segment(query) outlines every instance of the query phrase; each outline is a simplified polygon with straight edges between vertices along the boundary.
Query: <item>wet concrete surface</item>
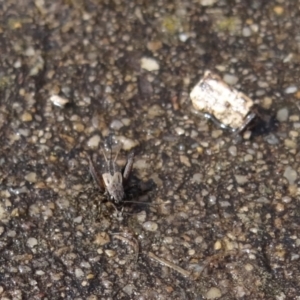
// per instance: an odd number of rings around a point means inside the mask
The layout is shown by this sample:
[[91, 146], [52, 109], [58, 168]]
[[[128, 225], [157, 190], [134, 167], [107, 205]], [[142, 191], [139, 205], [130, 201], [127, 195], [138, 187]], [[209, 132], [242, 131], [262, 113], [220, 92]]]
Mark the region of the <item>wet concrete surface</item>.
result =
[[[299, 1], [287, 1], [133, 1], [128, 4], [118, 1], [21, 1], [1, 1], [0, 36], [1, 54], [0, 65], [0, 124], [1, 136], [0, 179], [1, 185], [0, 220], [0, 299], [300, 299], [300, 196], [299, 181], [300, 164], [299, 141], [300, 124], [299, 55]], [[278, 120], [277, 128], [236, 144], [231, 136], [193, 112], [189, 94], [206, 69], [215, 70], [227, 81], [272, 112]], [[90, 177], [87, 156], [91, 152], [98, 157], [99, 169], [103, 158], [99, 148], [110, 134], [124, 144], [118, 162], [123, 165], [130, 150], [135, 150], [135, 163], [131, 178], [126, 186], [126, 197], [123, 204], [115, 208], [97, 188]]]

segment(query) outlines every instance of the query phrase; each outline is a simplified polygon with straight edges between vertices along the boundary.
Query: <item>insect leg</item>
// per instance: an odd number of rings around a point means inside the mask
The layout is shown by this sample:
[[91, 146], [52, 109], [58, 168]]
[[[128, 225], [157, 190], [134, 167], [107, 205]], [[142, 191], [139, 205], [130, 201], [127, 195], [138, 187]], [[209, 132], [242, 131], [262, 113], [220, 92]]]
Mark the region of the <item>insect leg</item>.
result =
[[240, 127], [233, 132], [233, 135], [236, 136], [242, 132], [248, 125], [256, 116], [256, 114], [252, 112], [253, 113], [248, 114], [245, 120], [241, 126], [242, 127]]
[[207, 119], [211, 120], [214, 124], [220, 128], [228, 131], [234, 133], [235, 131], [236, 130], [230, 127], [231, 126], [226, 125], [218, 120], [215, 116], [209, 113], [203, 113], [203, 116]]
[[94, 164], [90, 155], [88, 155], [89, 165], [89, 169], [92, 176], [97, 185], [103, 193], [105, 190], [105, 186], [102, 177], [100, 176], [99, 175], [96, 170]]
[[125, 181], [129, 178], [130, 173], [132, 169], [134, 158], [134, 152], [131, 152], [128, 156], [126, 166], [125, 164], [125, 168], [123, 172], [123, 177]]

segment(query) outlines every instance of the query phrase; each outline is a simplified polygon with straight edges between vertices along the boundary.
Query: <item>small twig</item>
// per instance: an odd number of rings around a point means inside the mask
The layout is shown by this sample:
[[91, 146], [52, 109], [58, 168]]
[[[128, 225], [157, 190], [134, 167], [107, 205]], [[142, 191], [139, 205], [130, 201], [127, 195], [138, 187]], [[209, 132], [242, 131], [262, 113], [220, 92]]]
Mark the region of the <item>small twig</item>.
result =
[[157, 261], [161, 264], [167, 266], [172, 269], [178, 272], [184, 276], [184, 277], [188, 277], [190, 274], [191, 273], [178, 266], [162, 258], [157, 257], [156, 255], [149, 251], [148, 256], [151, 258]]

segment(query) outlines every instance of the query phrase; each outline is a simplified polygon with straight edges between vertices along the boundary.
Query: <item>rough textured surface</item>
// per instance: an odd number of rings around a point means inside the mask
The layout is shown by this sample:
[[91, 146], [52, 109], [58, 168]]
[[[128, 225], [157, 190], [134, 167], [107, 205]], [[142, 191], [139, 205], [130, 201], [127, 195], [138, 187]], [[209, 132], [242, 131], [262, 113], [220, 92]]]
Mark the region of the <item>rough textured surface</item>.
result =
[[236, 129], [242, 126], [248, 113], [249, 114], [254, 103], [251, 99], [241, 92], [238, 91], [231, 87], [222, 80], [220, 76], [208, 70], [204, 74], [203, 78], [195, 85], [190, 94], [191, 100], [195, 109], [212, 114], [222, 123], [229, 126], [234, 129]]
[[[0, 16], [0, 128], [1, 132], [0, 181], [0, 299], [284, 299], [299, 299], [300, 281], [300, 205], [299, 184], [300, 164], [299, 141], [300, 126], [299, 55], [299, 6], [297, 1], [151, 1], [77, 1], [25, 1], [10, 0], [1, 2]], [[234, 87], [273, 110], [281, 118], [277, 130], [235, 145], [229, 134], [216, 129], [211, 123], [192, 113], [189, 93], [206, 68], [239, 78]], [[125, 203], [122, 217], [108, 200], [95, 189], [89, 174], [85, 150], [91, 150], [101, 156], [99, 147], [110, 132], [122, 141], [127, 149], [135, 148], [136, 164], [127, 191], [127, 199], [135, 203]], [[51, 99], [54, 94], [65, 100], [58, 107]], [[141, 58], [148, 58], [146, 69], [141, 68]], [[124, 162], [127, 151], [120, 152], [120, 164]]]

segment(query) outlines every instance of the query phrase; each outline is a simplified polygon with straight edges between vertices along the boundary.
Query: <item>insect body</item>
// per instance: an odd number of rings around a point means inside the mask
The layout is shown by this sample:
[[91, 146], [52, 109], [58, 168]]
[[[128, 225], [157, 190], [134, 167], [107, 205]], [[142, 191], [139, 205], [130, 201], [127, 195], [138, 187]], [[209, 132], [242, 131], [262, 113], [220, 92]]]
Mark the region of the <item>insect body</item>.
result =
[[227, 129], [235, 134], [237, 134], [244, 130], [251, 121], [255, 118], [256, 114], [251, 111], [253, 104], [253, 100], [241, 92], [239, 92], [228, 85], [216, 74], [208, 70], [207, 70], [203, 77], [193, 89], [190, 94], [193, 105], [195, 109], [204, 112], [205, 117], [211, 120], [223, 129]]
[[95, 166], [93, 162], [92, 157], [89, 156], [89, 166], [90, 172], [93, 178], [100, 190], [107, 193], [111, 199], [118, 203], [122, 201], [125, 196], [124, 189], [124, 185], [128, 179], [132, 168], [133, 164], [134, 153], [132, 151], [128, 156], [127, 161], [123, 171], [120, 169], [116, 163], [117, 158], [121, 148], [120, 146], [114, 159], [112, 161], [112, 155], [110, 152], [110, 156], [108, 159], [103, 149], [102, 152], [105, 159], [105, 168], [104, 172], [100, 175], [96, 170]]

